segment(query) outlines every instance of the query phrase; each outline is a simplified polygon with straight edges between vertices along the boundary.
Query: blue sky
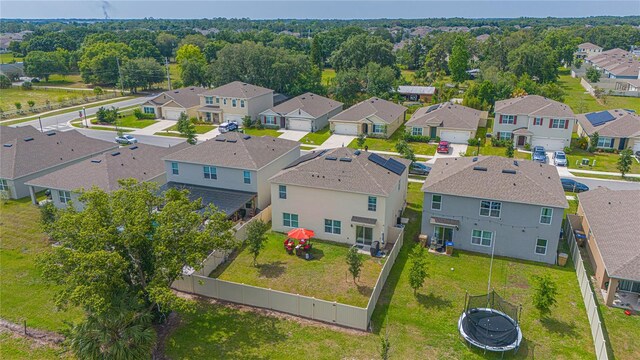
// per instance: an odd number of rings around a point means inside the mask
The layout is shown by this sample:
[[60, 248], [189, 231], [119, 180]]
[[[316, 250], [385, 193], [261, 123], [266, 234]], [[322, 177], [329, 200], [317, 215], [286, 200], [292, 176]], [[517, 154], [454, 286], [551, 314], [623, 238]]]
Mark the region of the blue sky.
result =
[[463, 17], [472, 18], [553, 17], [581, 17], [603, 15], [621, 16], [626, 15], [640, 15], [640, 0], [631, 1], [623, 0], [593, 1], [575, 0], [562, 1], [542, 0], [505, 0], [501, 1], [471, 0], [459, 1], [455, 0], [443, 1], [426, 0], [418, 1], [337, 1], [304, 0], [292, 1], [245, 0], [225, 1], [211, 0], [207, 1], [123, 0], [100, 1], [86, 0], [65, 1], [49, 0], [32, 1], [28, 0], [1, 0], [0, 5], [0, 18], [104, 18], [104, 10], [112, 18], [142, 18], [146, 17], [179, 19], [190, 18], [210, 18], [214, 17], [264, 19], [291, 18], [318, 19], [403, 18]]

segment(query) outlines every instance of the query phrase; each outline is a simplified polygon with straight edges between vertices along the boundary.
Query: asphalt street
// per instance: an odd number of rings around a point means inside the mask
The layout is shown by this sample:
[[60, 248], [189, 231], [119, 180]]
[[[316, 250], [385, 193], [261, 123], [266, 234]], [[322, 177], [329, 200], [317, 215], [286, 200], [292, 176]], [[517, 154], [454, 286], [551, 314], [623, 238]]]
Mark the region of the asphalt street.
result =
[[[185, 140], [180, 138], [168, 137], [164, 136], [144, 135], [135, 135], [136, 139], [141, 143], [152, 145], [167, 147], [173, 146], [180, 143], [184, 142]], [[78, 131], [89, 137], [103, 140], [113, 142], [115, 142], [116, 133], [111, 131], [94, 130], [77, 128]]]

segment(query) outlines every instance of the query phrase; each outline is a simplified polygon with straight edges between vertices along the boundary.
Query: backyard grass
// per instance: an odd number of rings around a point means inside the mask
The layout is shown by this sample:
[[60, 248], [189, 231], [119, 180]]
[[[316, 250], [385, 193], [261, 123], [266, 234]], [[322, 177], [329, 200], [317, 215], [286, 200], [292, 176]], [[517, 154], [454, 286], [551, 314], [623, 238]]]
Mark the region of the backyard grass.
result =
[[23, 58], [14, 56], [13, 52], [8, 52], [10, 53], [0, 53], [0, 62], [5, 64], [8, 63], [19, 62], [23, 61]]
[[321, 83], [325, 86], [329, 86], [336, 75], [336, 73], [334, 69], [326, 68], [322, 71], [321, 79]]
[[78, 321], [81, 317], [81, 312], [77, 309], [72, 309], [65, 311], [57, 311], [53, 299], [56, 287], [45, 282], [36, 266], [38, 255], [48, 251], [49, 247], [46, 237], [39, 225], [40, 214], [38, 208], [31, 204], [30, 197], [17, 200], [10, 200], [0, 206], [0, 222], [2, 229], [0, 233], [0, 262], [2, 266], [0, 273], [0, 297], [2, 301], [0, 308], [0, 318], [17, 323], [27, 320], [27, 326], [54, 331], [59, 331], [65, 328], [64, 321]]
[[67, 353], [60, 347], [40, 344], [32, 340], [12, 335], [8, 332], [0, 331], [0, 359], [6, 360], [23, 359], [51, 360], [60, 359], [71, 359], [71, 355]]
[[[619, 158], [619, 154], [601, 153], [590, 153], [584, 150], [573, 147], [570, 154], [567, 154], [568, 162], [568, 169], [580, 169], [618, 173], [617, 164]], [[629, 173], [640, 174], [640, 165], [636, 160], [632, 161], [631, 170]], [[595, 166], [580, 166], [581, 160], [587, 158], [592, 165], [595, 159]]]
[[314, 258], [308, 261], [294, 255], [290, 255], [284, 250], [283, 245], [286, 235], [281, 233], [270, 232], [268, 236], [268, 242], [258, 258], [258, 267], [253, 267], [253, 258], [247, 249], [239, 251], [233, 260], [226, 263], [214, 271], [210, 276], [224, 280], [267, 288], [298, 294], [360, 307], [366, 307], [376, 281], [382, 268], [383, 262], [370, 256], [361, 256], [363, 263], [362, 272], [356, 284], [348, 271], [346, 256], [349, 249], [348, 245], [316, 240], [312, 240], [313, 247], [311, 252]]
[[[364, 146], [368, 146], [369, 150], [397, 152], [395, 145], [401, 140], [405, 130], [404, 125], [401, 125], [391, 137], [387, 139], [366, 137]], [[435, 155], [437, 145], [418, 142], [410, 142], [409, 144], [416, 154], [423, 155]], [[357, 139], [354, 139], [347, 147], [358, 149]]]
[[[391, 345], [392, 358], [415, 359], [500, 359], [500, 354], [486, 353], [468, 347], [459, 336], [457, 322], [464, 304], [465, 293], [482, 294], [486, 292], [490, 260], [488, 256], [458, 251], [451, 257], [427, 254], [429, 276], [415, 297], [409, 285], [410, 254], [419, 231], [422, 203], [421, 184], [410, 183], [409, 187], [408, 206], [403, 216], [411, 219], [406, 228], [405, 242], [383, 290], [372, 319], [373, 333], [364, 333], [338, 329], [332, 330], [322, 325], [315, 325], [305, 320], [297, 321], [264, 315], [218, 304], [199, 303], [196, 313], [183, 315], [181, 325], [172, 335], [166, 346], [167, 354], [174, 359], [221, 358], [241, 358], [368, 359], [379, 358], [380, 335], [387, 334]], [[495, 258], [493, 267], [492, 285], [507, 301], [523, 305], [521, 323], [524, 339], [518, 353], [504, 353], [506, 359], [586, 359], [595, 357], [586, 313], [572, 266], [561, 267], [500, 258]], [[548, 317], [541, 317], [531, 304], [532, 291], [530, 281], [532, 275], [549, 274], [558, 286], [558, 304]]]
[[575, 113], [581, 113], [597, 111], [608, 109], [622, 108], [636, 110], [634, 111], [640, 112], [640, 99], [631, 97], [608, 96], [604, 105], [598, 103], [594, 97], [587, 93], [585, 89], [580, 84], [580, 78], [573, 78], [569, 75], [561, 75], [557, 83], [563, 88], [566, 93], [564, 103], [570, 106]]
[[[203, 134], [208, 132], [216, 128], [217, 127], [213, 125], [201, 124], [196, 124], [195, 127], [196, 134]], [[177, 124], [174, 125], [168, 128], [164, 129], [164, 131], [178, 131]], [[174, 136], [178, 136], [178, 134], [174, 134]]]
[[311, 132], [304, 136], [300, 141], [303, 144], [319, 145], [325, 142], [331, 135], [329, 126], [326, 127], [316, 132]]
[[405, 80], [409, 81], [410, 83], [414, 83], [415, 79], [415, 71], [413, 70], [402, 69], [401, 72], [401, 76], [405, 78]]
[[261, 129], [253, 128], [242, 128], [242, 132], [248, 135], [255, 136], [269, 136], [277, 138], [278, 137], [282, 134], [275, 129], [271, 129], [265, 128]]
[[5, 111], [16, 110], [14, 103], [19, 102], [22, 104], [22, 110], [26, 113], [28, 112], [29, 108], [27, 101], [31, 100], [35, 101], [35, 107], [46, 105], [46, 100], [48, 100], [52, 103], [57, 103], [63, 98], [66, 100], [73, 98], [81, 99], [84, 95], [89, 96], [93, 96], [93, 93], [86, 91], [80, 91], [57, 89], [48, 89], [35, 87], [31, 90], [22, 90], [20, 87], [14, 86], [8, 89], [2, 89], [0, 99], [0, 108]]

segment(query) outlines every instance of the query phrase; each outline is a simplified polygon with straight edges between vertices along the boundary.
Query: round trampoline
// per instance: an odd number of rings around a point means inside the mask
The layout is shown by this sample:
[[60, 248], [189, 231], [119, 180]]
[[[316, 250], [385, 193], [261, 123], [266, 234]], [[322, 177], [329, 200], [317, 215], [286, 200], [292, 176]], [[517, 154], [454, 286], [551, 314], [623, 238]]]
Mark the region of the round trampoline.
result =
[[[459, 319], [458, 326], [461, 335], [469, 344], [485, 350], [497, 352], [503, 352], [511, 350], [517, 351], [522, 339], [522, 334], [518, 322], [518, 307], [510, 304], [505, 301], [493, 292], [486, 295], [467, 297], [465, 309]], [[479, 303], [484, 304], [479, 307]]]

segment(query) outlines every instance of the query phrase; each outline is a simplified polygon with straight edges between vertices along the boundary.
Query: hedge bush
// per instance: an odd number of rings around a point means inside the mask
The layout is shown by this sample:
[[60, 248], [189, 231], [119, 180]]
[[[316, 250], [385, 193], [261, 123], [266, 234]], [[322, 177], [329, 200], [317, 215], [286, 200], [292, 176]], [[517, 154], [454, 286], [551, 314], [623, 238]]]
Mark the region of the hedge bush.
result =
[[150, 114], [144, 113], [139, 109], [135, 109], [134, 108], [133, 113], [137, 120], [147, 119], [151, 120], [155, 119], [155, 114]]

